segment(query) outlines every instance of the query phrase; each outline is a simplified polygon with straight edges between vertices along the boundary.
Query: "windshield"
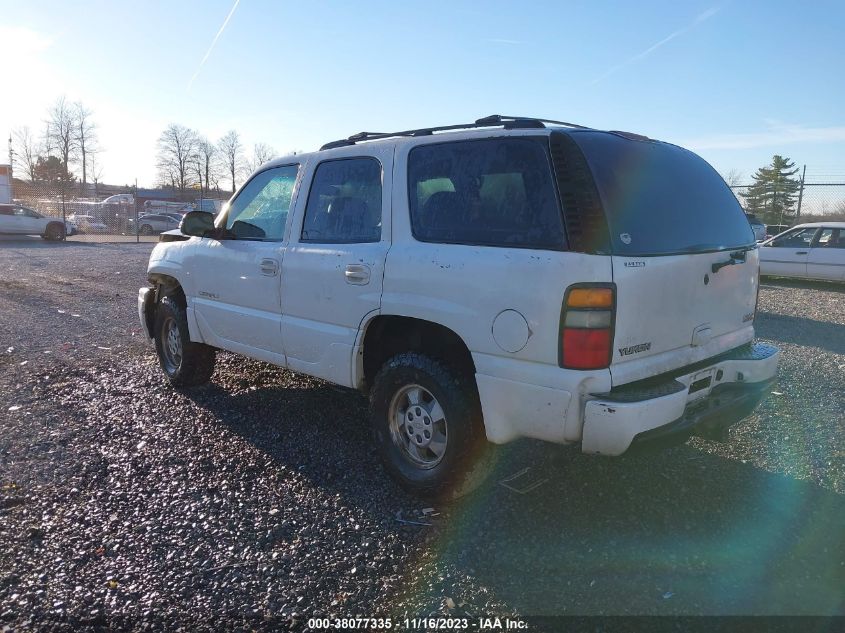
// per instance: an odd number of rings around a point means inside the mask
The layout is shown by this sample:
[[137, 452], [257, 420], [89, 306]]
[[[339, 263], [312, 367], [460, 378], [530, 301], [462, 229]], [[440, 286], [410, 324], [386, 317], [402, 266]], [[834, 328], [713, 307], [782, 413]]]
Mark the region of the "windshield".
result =
[[662, 255], [730, 249], [755, 245], [754, 235], [736, 198], [722, 179], [708, 163], [693, 153], [673, 145], [652, 141], [632, 140], [613, 133], [595, 132], [578, 132], [570, 134], [584, 153], [592, 171], [608, 220], [614, 254], [629, 256]]

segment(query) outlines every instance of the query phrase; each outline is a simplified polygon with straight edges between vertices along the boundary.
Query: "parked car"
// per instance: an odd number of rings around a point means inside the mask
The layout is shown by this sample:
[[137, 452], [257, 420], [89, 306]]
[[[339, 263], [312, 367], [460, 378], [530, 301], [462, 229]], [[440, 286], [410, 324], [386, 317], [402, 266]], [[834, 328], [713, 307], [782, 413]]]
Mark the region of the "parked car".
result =
[[182, 213], [186, 213], [193, 210], [191, 204], [186, 202], [182, 202], [155, 200], [148, 200], [144, 202], [144, 209], [145, 213], [175, 212]]
[[124, 193], [122, 194], [116, 194], [108, 197], [104, 199], [101, 203], [103, 205], [134, 205], [135, 199], [133, 194]]
[[38, 235], [47, 240], [59, 241], [64, 239], [68, 234], [72, 234], [72, 230], [59, 218], [45, 216], [34, 210], [19, 204], [0, 204], [0, 234]]
[[[142, 235], [150, 235], [179, 228], [182, 218], [179, 214], [172, 214], [158, 213], [156, 214], [147, 214], [139, 216], [137, 221], [138, 233]], [[130, 219], [129, 223], [129, 227], [130, 232], [134, 232], [134, 219]]]
[[106, 233], [110, 230], [106, 224], [92, 215], [77, 214], [73, 214], [67, 217], [68, 222], [73, 228], [74, 232], [78, 233], [95, 234], [101, 234]]
[[765, 240], [767, 237], [767, 230], [766, 225], [762, 222], [753, 214], [745, 214], [754, 233], [755, 240], [759, 242]]
[[760, 275], [790, 277], [834, 281], [845, 281], [845, 222], [804, 223], [764, 242], [760, 249]]
[[771, 237], [775, 237], [789, 229], [789, 225], [776, 225], [772, 224], [766, 226], [767, 232], [767, 239]]
[[216, 349], [229, 350], [368, 393], [375, 442], [386, 468], [406, 489], [423, 496], [455, 496], [475, 487], [491, 463], [489, 446], [527, 437], [562, 444], [578, 443], [584, 453], [616, 456], [643, 447], [685, 441], [692, 433], [717, 440], [755, 408], [775, 377], [779, 351], [753, 339], [758, 279], [758, 249], [742, 208], [716, 172], [700, 157], [679, 147], [630, 133], [598, 131], [551, 121], [493, 116], [462, 126], [354, 136], [324, 145], [320, 151], [273, 160], [252, 175], [214, 222], [208, 213], [188, 213], [182, 224], [183, 241], [159, 242], [147, 267], [151, 286], [139, 289], [138, 306], [142, 327], [154, 342], [162, 370], [172, 385], [183, 388], [208, 382], [213, 373]]
[[217, 215], [225, 203], [225, 201], [214, 199], [200, 199], [195, 204], [193, 210], [200, 211], [204, 211], [212, 214], [213, 215]]

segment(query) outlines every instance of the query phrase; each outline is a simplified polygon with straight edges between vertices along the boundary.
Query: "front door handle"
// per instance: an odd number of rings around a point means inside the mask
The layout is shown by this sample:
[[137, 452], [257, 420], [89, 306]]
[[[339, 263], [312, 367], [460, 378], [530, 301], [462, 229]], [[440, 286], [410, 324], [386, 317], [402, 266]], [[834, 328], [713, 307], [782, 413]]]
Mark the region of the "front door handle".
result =
[[370, 277], [370, 269], [368, 266], [361, 264], [350, 264], [346, 266], [344, 273], [347, 283], [358, 285], [365, 285], [369, 283]]
[[278, 275], [279, 271], [279, 263], [276, 259], [266, 258], [261, 260], [260, 267], [262, 275], [269, 276], [274, 276]]
[[808, 253], [808, 251], [798, 251], [794, 254], [799, 255], [807, 255]]

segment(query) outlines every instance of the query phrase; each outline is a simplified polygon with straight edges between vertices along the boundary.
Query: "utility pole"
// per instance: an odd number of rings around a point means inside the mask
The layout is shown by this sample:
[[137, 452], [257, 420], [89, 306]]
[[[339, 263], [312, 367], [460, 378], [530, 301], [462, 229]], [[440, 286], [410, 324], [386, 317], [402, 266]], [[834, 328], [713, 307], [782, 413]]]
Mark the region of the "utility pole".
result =
[[806, 164], [803, 167], [802, 175], [800, 182], [799, 199], [797, 205], [796, 219], [796, 223], [800, 223], [803, 194], [805, 182]]
[[136, 243], [139, 243], [138, 209], [139, 202], [138, 195], [138, 190], [137, 177], [135, 178], [134, 199], [135, 215], [134, 228], [136, 235]]

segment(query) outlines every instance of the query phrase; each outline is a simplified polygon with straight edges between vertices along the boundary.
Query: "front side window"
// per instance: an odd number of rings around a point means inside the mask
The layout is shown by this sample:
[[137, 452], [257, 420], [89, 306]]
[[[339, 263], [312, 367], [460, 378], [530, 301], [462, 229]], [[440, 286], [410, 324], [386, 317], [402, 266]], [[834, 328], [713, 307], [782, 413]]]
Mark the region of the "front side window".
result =
[[301, 238], [301, 242], [328, 243], [358, 243], [379, 242], [381, 237], [382, 201], [382, 166], [376, 159], [368, 157], [324, 161], [316, 168], [307, 203]]
[[299, 165], [292, 165], [269, 169], [261, 172], [251, 179], [232, 202], [225, 221], [225, 228], [231, 231], [237, 239], [249, 239], [273, 241], [282, 240], [298, 172]]
[[494, 138], [418, 146], [410, 152], [408, 162], [409, 201], [413, 233], [416, 239], [423, 241], [506, 247], [560, 249], [564, 247], [563, 228], [545, 141], [532, 138]]
[[793, 248], [808, 248], [810, 245], [818, 229], [816, 228], [807, 228], [801, 230], [795, 231], [785, 235], [773, 241], [772, 246], [776, 247]]

